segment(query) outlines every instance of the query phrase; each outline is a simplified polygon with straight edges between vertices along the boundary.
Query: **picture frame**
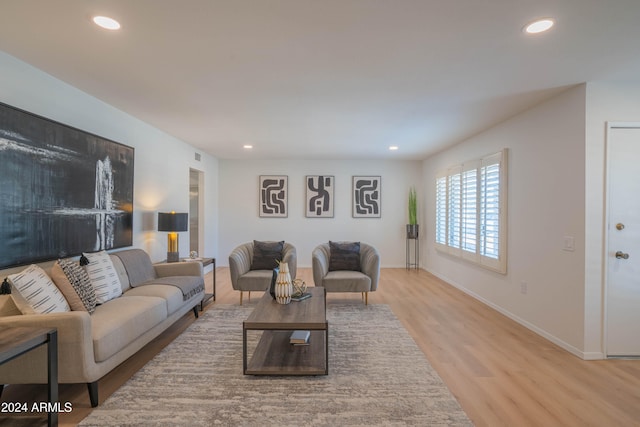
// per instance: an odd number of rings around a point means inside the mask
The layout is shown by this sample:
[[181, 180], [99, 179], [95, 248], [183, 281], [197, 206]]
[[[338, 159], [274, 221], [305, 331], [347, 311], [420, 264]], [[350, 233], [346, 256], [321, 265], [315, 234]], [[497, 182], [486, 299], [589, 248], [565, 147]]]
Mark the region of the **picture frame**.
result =
[[284, 218], [288, 217], [288, 176], [284, 175], [261, 175], [259, 178], [259, 217], [266, 218]]
[[305, 200], [305, 216], [308, 218], [334, 218], [334, 199], [335, 177], [331, 175], [306, 175], [305, 180], [306, 197]]
[[74, 256], [84, 253], [131, 246], [133, 241], [134, 148], [8, 105], [0, 103], [0, 162], [3, 166], [0, 181], [3, 195], [0, 209], [0, 269]]
[[353, 218], [381, 218], [381, 176], [352, 176], [352, 214]]

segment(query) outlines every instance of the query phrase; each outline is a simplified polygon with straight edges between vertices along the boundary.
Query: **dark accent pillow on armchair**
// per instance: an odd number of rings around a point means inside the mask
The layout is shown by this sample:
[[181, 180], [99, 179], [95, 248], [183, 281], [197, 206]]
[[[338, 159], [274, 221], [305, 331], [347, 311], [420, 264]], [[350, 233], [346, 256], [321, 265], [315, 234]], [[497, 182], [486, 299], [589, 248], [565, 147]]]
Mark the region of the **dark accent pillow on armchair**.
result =
[[253, 252], [253, 256], [250, 269], [253, 270], [271, 270], [279, 266], [277, 260], [282, 261], [283, 253], [284, 241], [277, 242], [271, 241], [258, 241], [254, 240]]
[[360, 260], [360, 242], [333, 242], [329, 241], [330, 248], [329, 271], [347, 270], [356, 271], [361, 271]]

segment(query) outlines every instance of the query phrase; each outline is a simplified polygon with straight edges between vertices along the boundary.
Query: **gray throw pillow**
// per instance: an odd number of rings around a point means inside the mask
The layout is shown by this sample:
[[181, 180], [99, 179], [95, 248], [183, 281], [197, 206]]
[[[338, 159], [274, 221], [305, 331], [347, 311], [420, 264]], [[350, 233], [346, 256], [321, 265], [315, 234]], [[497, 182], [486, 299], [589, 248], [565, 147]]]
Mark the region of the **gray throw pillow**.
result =
[[277, 261], [282, 261], [283, 257], [283, 253], [284, 241], [274, 242], [276, 241], [258, 241], [254, 240], [253, 257], [250, 270], [271, 270], [279, 266]]
[[361, 271], [360, 260], [360, 242], [333, 242], [329, 241], [330, 248], [329, 271], [349, 270], [350, 271]]

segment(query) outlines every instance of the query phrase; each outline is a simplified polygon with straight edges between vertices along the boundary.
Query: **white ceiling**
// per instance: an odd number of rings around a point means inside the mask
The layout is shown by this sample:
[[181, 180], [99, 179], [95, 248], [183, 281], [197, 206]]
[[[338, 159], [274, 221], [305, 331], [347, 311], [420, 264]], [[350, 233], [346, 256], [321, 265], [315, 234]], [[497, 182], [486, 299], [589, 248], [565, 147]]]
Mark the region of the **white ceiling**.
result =
[[[219, 158], [377, 158], [420, 159], [494, 125], [567, 88], [586, 81], [640, 80], [640, 0], [146, 0], [2, 0], [0, 7], [0, 49], [132, 115]], [[521, 30], [526, 22], [545, 16], [555, 17], [557, 25], [547, 34], [527, 37]], [[89, 18], [100, 13], [120, 20], [122, 30], [110, 33], [95, 26]], [[242, 149], [242, 144], [253, 144], [252, 153]], [[400, 146], [394, 153], [387, 150], [390, 145]]]

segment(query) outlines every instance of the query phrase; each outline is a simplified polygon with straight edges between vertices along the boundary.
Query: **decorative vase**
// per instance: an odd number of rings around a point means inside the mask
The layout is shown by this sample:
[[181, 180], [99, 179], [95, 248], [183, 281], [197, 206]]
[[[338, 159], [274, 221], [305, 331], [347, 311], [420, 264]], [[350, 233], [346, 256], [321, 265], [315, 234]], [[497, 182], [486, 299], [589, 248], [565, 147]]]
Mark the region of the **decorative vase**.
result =
[[276, 281], [275, 291], [276, 301], [280, 304], [288, 304], [291, 302], [291, 298], [293, 290], [292, 282], [288, 267], [288, 264], [284, 262], [280, 262], [279, 267], [279, 272]]
[[417, 224], [407, 224], [406, 227], [407, 239], [417, 239], [419, 234], [419, 225]]

